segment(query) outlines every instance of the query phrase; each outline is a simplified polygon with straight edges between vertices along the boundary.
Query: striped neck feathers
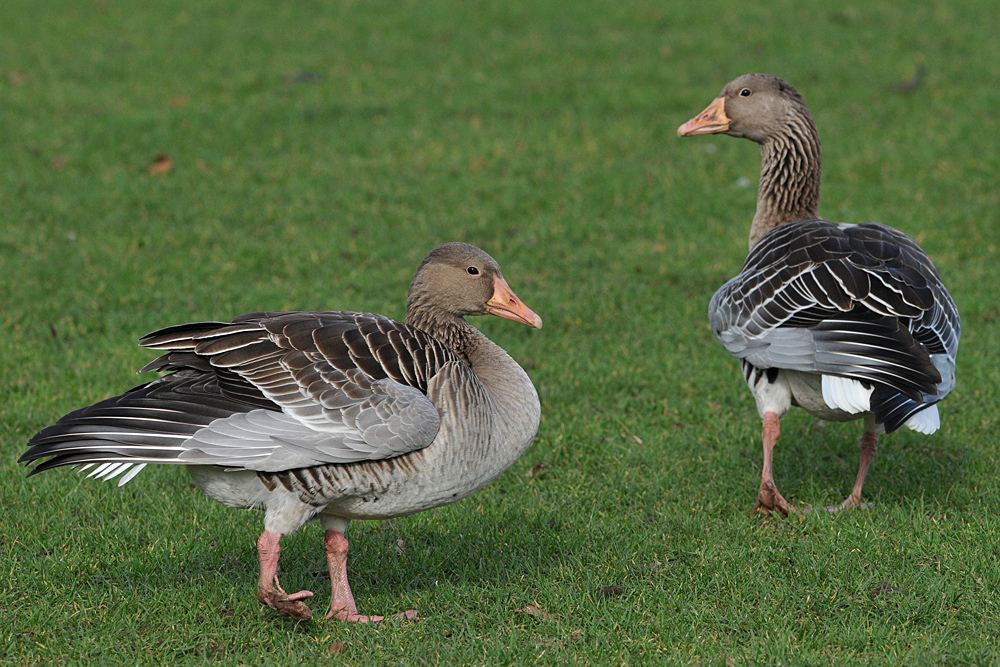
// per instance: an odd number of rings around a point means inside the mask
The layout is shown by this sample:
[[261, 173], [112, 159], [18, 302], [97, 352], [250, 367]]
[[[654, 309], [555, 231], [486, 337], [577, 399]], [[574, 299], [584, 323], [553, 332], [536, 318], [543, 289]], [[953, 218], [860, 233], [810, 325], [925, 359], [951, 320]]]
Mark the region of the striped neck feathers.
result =
[[821, 149], [816, 126], [806, 110], [805, 114], [796, 113], [791, 116], [780, 132], [769, 137], [761, 143], [761, 172], [757, 206], [750, 233], [749, 244], [751, 249], [763, 235], [778, 225], [788, 222], [818, 217], [821, 176]]
[[485, 336], [462, 317], [443, 310], [432, 307], [411, 300], [407, 310], [406, 324], [421, 330], [447, 346], [467, 364], [473, 366], [472, 360], [475, 356]]

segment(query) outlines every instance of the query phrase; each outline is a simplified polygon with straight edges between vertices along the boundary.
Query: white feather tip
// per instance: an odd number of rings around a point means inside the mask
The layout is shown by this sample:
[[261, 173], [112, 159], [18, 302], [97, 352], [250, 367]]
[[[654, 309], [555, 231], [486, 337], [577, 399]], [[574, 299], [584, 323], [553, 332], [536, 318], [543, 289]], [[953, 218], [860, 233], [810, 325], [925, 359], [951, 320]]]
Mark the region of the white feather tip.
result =
[[822, 375], [822, 390], [823, 398], [828, 407], [842, 410], [850, 414], [854, 414], [870, 411], [870, 399], [874, 388], [866, 388], [861, 382], [852, 379], [833, 376]]
[[940, 416], [936, 405], [933, 405], [913, 415], [903, 424], [910, 429], [923, 434], [931, 434], [938, 430], [940, 426]]

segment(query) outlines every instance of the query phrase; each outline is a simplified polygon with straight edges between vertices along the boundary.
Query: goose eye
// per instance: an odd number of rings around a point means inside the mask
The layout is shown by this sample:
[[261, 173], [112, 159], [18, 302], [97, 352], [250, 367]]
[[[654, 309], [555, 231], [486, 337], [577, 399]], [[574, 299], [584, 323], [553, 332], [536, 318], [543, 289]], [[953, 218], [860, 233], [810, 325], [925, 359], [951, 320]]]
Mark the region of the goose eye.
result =
[[467, 268], [467, 270], [468, 274], [473, 275], [477, 275], [480, 273], [477, 267], [473, 266], [471, 266]]
[[748, 88], [743, 88], [738, 94], [742, 97], [748, 97], [752, 95], [752, 91]]

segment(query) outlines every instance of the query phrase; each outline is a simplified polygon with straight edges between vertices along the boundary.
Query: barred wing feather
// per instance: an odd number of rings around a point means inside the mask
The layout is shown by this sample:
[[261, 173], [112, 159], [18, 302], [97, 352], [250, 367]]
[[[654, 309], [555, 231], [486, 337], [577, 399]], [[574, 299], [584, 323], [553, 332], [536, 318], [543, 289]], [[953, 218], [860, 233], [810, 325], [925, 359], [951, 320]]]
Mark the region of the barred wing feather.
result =
[[430, 379], [446, 364], [456, 366], [474, 385], [479, 380], [445, 346], [417, 329], [377, 315], [339, 311], [311, 313], [255, 313], [239, 317], [231, 323], [208, 322], [169, 327], [144, 337], [142, 345], [167, 352], [141, 370], [170, 373], [120, 396], [71, 413], [34, 437], [21, 461], [53, 457], [36, 467], [32, 473], [63, 465], [99, 465], [99, 476], [107, 478], [122, 474], [130, 466], [151, 463], [204, 464], [271, 472], [318, 465], [380, 460], [403, 455], [430, 445], [440, 428], [440, 414], [426, 394]]
[[759, 368], [781, 368], [834, 375], [883, 386], [872, 397], [876, 416], [891, 431], [920, 410], [944, 398], [954, 385], [954, 362], [961, 330], [957, 309], [929, 258], [909, 237], [889, 227], [875, 223], [853, 225], [817, 220], [806, 220], [779, 225], [761, 238], [748, 255], [741, 273], [717, 291], [709, 306], [709, 319], [719, 340], [733, 355]]

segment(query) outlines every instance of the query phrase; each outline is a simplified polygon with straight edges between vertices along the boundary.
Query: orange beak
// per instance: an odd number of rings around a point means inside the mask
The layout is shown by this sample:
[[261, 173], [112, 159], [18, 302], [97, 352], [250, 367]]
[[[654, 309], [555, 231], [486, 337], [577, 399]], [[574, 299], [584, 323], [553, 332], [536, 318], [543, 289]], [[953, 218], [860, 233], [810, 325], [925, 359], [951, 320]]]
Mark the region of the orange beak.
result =
[[541, 318], [521, 302], [502, 277], [496, 276], [494, 284], [494, 293], [486, 304], [486, 311], [493, 315], [519, 322], [537, 329], [542, 329], [542, 322]]
[[727, 132], [731, 122], [725, 113], [725, 99], [720, 96], [715, 99], [708, 107], [697, 116], [680, 126], [677, 131], [679, 137], [691, 136]]

